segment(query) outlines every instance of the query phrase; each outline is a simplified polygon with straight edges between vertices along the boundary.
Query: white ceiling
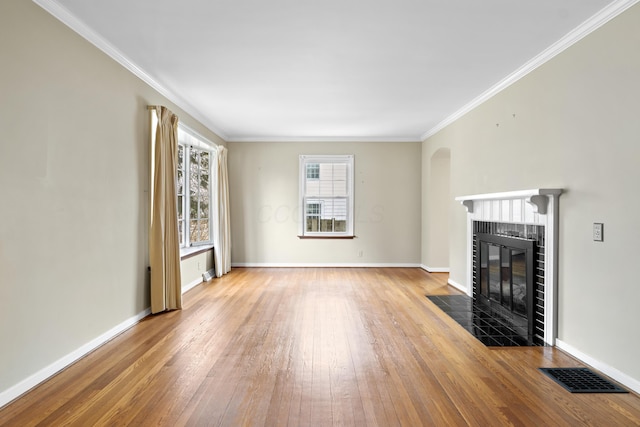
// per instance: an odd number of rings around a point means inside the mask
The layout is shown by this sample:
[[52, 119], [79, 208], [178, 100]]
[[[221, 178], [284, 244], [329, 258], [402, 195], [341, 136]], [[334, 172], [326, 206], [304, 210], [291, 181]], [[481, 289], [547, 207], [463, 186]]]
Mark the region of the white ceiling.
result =
[[586, 0], [190, 0], [33, 0], [147, 80], [226, 140], [421, 140], [473, 105], [516, 79], [636, 1]]

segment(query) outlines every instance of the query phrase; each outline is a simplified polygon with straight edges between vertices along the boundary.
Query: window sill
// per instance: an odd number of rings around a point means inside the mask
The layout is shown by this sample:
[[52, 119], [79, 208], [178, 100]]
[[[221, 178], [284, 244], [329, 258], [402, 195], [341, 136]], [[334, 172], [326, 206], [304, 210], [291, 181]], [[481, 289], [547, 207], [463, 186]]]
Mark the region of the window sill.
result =
[[298, 235], [299, 240], [300, 239], [354, 239], [357, 237], [354, 235], [342, 235], [338, 236], [324, 235], [316, 235], [311, 236], [305, 235]]
[[205, 245], [186, 247], [180, 249], [180, 259], [181, 261], [213, 249], [214, 245], [208, 244], [210, 245]]

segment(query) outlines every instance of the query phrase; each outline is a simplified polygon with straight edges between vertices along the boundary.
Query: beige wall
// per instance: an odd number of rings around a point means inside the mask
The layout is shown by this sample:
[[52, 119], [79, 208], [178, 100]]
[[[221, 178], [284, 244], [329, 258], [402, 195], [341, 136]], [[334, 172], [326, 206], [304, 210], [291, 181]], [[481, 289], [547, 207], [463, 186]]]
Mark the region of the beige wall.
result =
[[0, 326], [0, 393], [146, 309], [149, 305], [147, 276], [148, 129], [147, 104], [165, 104], [180, 115], [182, 121], [217, 143], [222, 141], [141, 81], [30, 1], [3, 0], [0, 5], [0, 127], [2, 134], [0, 145]]
[[[299, 143], [292, 142], [272, 143], [232, 143], [228, 143], [232, 237], [232, 263], [237, 264], [407, 264], [419, 265], [420, 261], [420, 169], [421, 143], [353, 143], [349, 142]], [[298, 174], [300, 154], [355, 154], [355, 240], [298, 239]]]
[[[559, 298], [559, 339], [581, 352], [640, 381], [640, 332], [637, 315], [640, 292], [638, 273], [634, 267], [640, 257], [640, 229], [638, 225], [640, 169], [640, 5], [636, 5], [540, 68], [424, 142], [423, 168], [430, 168], [428, 160], [438, 148], [446, 147], [451, 149], [451, 197], [464, 195], [556, 186], [567, 190], [560, 199]], [[452, 280], [466, 285], [466, 210], [455, 203], [449, 212], [452, 223], [450, 268]], [[593, 222], [604, 222], [604, 243], [592, 242]], [[430, 227], [429, 218], [425, 217], [424, 227]]]
[[183, 292], [193, 287], [192, 284], [202, 280], [202, 274], [213, 268], [213, 250], [191, 256], [181, 261], [181, 280]]

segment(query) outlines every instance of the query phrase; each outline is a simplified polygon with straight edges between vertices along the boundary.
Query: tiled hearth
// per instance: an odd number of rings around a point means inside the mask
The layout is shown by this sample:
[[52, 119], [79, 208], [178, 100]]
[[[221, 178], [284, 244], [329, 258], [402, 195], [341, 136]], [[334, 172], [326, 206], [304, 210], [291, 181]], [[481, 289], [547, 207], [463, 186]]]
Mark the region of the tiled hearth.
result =
[[504, 321], [495, 315], [488, 306], [481, 304], [475, 304], [472, 298], [465, 295], [444, 295], [440, 296], [427, 296], [431, 301], [465, 329], [480, 341], [487, 346], [528, 346], [537, 344], [529, 342]]

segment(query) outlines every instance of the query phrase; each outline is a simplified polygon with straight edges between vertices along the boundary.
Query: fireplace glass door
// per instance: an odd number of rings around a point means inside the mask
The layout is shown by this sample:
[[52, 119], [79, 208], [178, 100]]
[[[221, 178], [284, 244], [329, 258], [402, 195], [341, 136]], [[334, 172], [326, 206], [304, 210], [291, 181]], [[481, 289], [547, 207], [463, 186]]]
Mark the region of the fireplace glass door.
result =
[[500, 251], [500, 247], [492, 244], [488, 244], [489, 262], [489, 296], [492, 300], [500, 302], [501, 288], [501, 268]]
[[527, 316], [527, 288], [526, 265], [526, 252], [523, 250], [511, 250], [511, 266], [513, 294], [513, 305], [512, 310], [516, 313], [522, 316]]
[[523, 250], [514, 249], [482, 241], [481, 284], [481, 294], [511, 311], [516, 311], [520, 314], [526, 316], [526, 310], [522, 306], [526, 307], [526, 293], [525, 254]]
[[525, 318], [529, 317], [531, 307], [527, 306], [531, 298], [532, 286], [532, 273], [533, 261], [532, 256], [533, 244], [530, 240], [509, 238], [509, 237], [490, 235], [480, 235], [479, 240], [480, 261], [479, 280], [480, 285], [479, 290], [479, 295], [492, 304], [498, 305], [509, 312]]

